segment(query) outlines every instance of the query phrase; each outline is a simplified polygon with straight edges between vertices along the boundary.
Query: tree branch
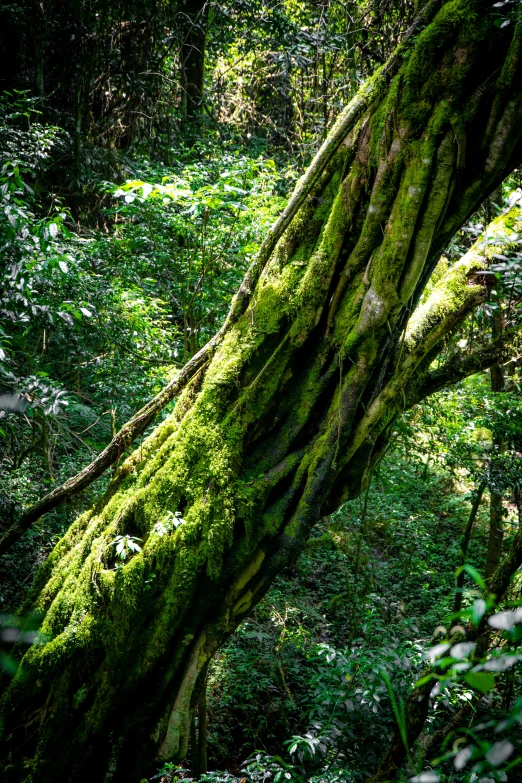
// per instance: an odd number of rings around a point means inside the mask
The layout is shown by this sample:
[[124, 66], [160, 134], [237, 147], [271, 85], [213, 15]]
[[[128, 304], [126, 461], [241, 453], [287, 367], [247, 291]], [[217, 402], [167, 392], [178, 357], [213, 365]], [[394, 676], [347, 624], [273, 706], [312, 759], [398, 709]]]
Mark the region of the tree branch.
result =
[[506, 355], [506, 342], [507, 332], [503, 337], [476, 351], [466, 356], [456, 356], [441, 367], [429, 372], [420, 387], [414, 392], [414, 400], [408, 402], [408, 407], [418, 402], [448, 386], [452, 385], [472, 375], [489, 368], [496, 362], [503, 359]]
[[206, 353], [203, 349], [192, 358], [172, 381], [125, 424], [106, 447], [94, 460], [76, 475], [54, 489], [35, 504], [24, 511], [19, 518], [0, 539], [0, 556], [8, 550], [36, 520], [80, 492], [100, 476], [123, 455], [129, 447], [146, 429], [160, 411], [177, 396], [206, 364]]

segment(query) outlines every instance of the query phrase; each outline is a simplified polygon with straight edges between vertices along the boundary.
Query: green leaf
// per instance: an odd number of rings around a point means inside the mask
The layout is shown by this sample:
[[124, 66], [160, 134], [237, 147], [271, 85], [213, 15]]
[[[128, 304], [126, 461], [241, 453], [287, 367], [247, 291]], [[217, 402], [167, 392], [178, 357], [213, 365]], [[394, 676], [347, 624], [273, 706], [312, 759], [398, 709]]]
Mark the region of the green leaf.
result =
[[424, 676], [420, 678], [415, 682], [414, 687], [415, 688], [416, 688], [420, 687], [436, 677], [435, 676], [435, 675], [430, 673], [430, 674]]
[[486, 590], [486, 584], [479, 571], [470, 564], [467, 563], [456, 570], [456, 576], [457, 576], [464, 571], [469, 575], [482, 590]]
[[464, 678], [467, 683], [473, 688], [483, 693], [486, 693], [493, 689], [495, 685], [495, 679], [493, 674], [485, 672], [471, 672], [466, 674]]

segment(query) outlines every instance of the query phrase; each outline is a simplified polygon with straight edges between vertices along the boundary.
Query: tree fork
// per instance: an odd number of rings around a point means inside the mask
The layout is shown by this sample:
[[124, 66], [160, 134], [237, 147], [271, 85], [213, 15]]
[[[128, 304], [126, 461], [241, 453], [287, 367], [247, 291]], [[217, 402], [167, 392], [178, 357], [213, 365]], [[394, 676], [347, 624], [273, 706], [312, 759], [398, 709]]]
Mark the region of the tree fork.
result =
[[[280, 241], [269, 235], [234, 303], [226, 325], [205, 357], [210, 361], [197, 386], [186, 388], [171, 415], [120, 468], [118, 481], [98, 503], [72, 525], [37, 575], [27, 606], [43, 613], [42, 638], [22, 655], [17, 675], [3, 686], [1, 709], [2, 775], [7, 783], [138, 781], [157, 759], [181, 759], [189, 743], [192, 697], [214, 652], [265, 593], [276, 575], [300, 553], [316, 521], [332, 506], [359, 493], [376, 450], [383, 448], [391, 422], [403, 405], [406, 387], [428, 371], [427, 361], [465, 312], [471, 287], [478, 298], [483, 284], [458, 278], [449, 302], [403, 338], [405, 324], [442, 250], [455, 231], [519, 161], [522, 150], [522, 89], [519, 28], [496, 29], [490, 3], [479, 0], [453, 0], [425, 6], [440, 11], [404, 45], [382, 88], [372, 81], [352, 130], [332, 146], [309, 178], [307, 196], [294, 195], [299, 211], [289, 218]], [[118, 567], [111, 542], [124, 533], [142, 538], [143, 548]]]

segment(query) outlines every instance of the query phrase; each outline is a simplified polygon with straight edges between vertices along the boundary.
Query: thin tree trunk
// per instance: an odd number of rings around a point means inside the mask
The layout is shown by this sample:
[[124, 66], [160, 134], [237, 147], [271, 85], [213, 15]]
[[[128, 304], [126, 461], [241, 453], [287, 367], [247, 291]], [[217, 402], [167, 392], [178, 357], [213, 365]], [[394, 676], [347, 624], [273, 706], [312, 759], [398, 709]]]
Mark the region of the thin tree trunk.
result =
[[[486, 579], [490, 578], [500, 563], [504, 533], [503, 524], [503, 495], [498, 486], [502, 483], [501, 456], [504, 445], [501, 437], [496, 436], [493, 440], [493, 448], [491, 464], [490, 511], [490, 519], [487, 556], [485, 570]], [[491, 367], [491, 390], [498, 393], [504, 391], [504, 375], [502, 363], [496, 362]], [[496, 310], [492, 318], [492, 338], [501, 339], [503, 329], [502, 318], [502, 311]]]
[[490, 495], [490, 517], [487, 558], [485, 569], [485, 577], [488, 579], [499, 565], [502, 553], [502, 546], [504, 534], [503, 525], [503, 497], [501, 493], [492, 489]]
[[[360, 492], [367, 474], [387, 444], [393, 422], [414, 387], [419, 395], [443, 339], [486, 295], [485, 287], [472, 276], [487, 264], [491, 249], [470, 252], [452, 275], [443, 299], [429, 299], [409, 317], [444, 246], [462, 223], [518, 162], [522, 151], [521, 30], [496, 28], [489, 4], [478, 0], [427, 3], [415, 36], [366, 87], [336, 125], [305, 181], [312, 183], [310, 194], [269, 257], [257, 257], [249, 285], [234, 300], [240, 315], [225, 329], [198, 388], [186, 388], [174, 412], [121, 467], [109, 493], [74, 523], [39, 572], [27, 605], [42, 613], [45, 643], [34, 645], [22, 658], [18, 677], [4, 684], [1, 708], [3, 781], [18, 783], [30, 767], [33, 782], [134, 783], [158, 760], [182, 759], [188, 748], [193, 695], [201, 686], [211, 656], [267, 591], [275, 576], [298, 556], [317, 520]], [[127, 534], [141, 538], [142, 549], [116, 568], [113, 538]], [[512, 232], [515, 214], [504, 219]]]
[[47, 42], [46, 16], [44, 3], [34, 5], [37, 15], [35, 51], [35, 85], [36, 93], [42, 98], [45, 94], [45, 81], [44, 76], [45, 50]]
[[190, 736], [190, 746], [192, 761], [192, 775], [197, 780], [207, 772], [207, 732], [208, 726], [207, 703], [207, 673], [205, 673], [199, 692], [195, 692], [193, 695], [194, 706], [192, 712]]
[[73, 133], [74, 159], [74, 170], [77, 177], [80, 170], [82, 138], [82, 124], [84, 109], [84, 99], [83, 94], [84, 92], [82, 84], [77, 84], [75, 92], [74, 130]]
[[207, 773], [208, 769], [207, 758], [207, 743], [208, 723], [207, 700], [207, 679], [205, 678], [198, 701], [198, 773], [200, 776]]
[[194, 710], [191, 715], [190, 732], [190, 737], [191, 765], [191, 770], [192, 776], [195, 780], [199, 780], [200, 775], [199, 768], [198, 743], [198, 733], [196, 723], [196, 710]]
[[201, 116], [204, 84], [206, 33], [209, 5], [208, 0], [185, 0], [181, 7], [182, 23], [182, 40], [180, 52], [182, 95], [182, 128], [185, 132], [189, 126]]
[[[480, 483], [475, 494], [467, 523], [462, 540], [460, 551], [461, 556], [460, 558], [462, 566], [467, 562], [467, 554], [473, 528], [486, 485], [484, 481]], [[453, 610], [454, 614], [460, 612], [462, 604], [462, 594], [465, 576], [463, 569], [457, 576], [456, 587]]]
[[522, 490], [519, 485], [513, 489], [514, 500], [517, 510], [519, 528], [522, 528]]

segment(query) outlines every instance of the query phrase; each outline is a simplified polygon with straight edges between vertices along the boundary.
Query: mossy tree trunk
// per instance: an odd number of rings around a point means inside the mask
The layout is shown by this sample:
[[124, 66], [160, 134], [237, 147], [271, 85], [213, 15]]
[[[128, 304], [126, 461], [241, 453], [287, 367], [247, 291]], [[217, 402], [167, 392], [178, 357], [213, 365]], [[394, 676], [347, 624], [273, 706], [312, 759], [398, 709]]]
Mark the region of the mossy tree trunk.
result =
[[[265, 593], [276, 574], [299, 554], [316, 521], [362, 490], [370, 469], [385, 447], [393, 421], [403, 408], [439, 387], [480, 367], [472, 361], [430, 374], [429, 366], [443, 339], [488, 294], [478, 273], [498, 245], [509, 244], [517, 209], [498, 221], [496, 242], [478, 245], [440, 282], [432, 295], [414, 310], [442, 249], [457, 229], [518, 162], [522, 151], [522, 105], [521, 28], [496, 28], [489, 3], [470, 0], [427, 3], [436, 11], [429, 23], [404, 49], [388, 79], [372, 90], [370, 104], [337, 149], [266, 264], [242, 316], [230, 326], [210, 363], [199, 372], [179, 399], [175, 411], [120, 468], [107, 494], [72, 526], [38, 574], [28, 605], [43, 613], [43, 640], [24, 653], [17, 676], [5, 685], [2, 704], [2, 779], [7, 782], [136, 781], [158, 760], [183, 758], [190, 735], [190, 718], [211, 656]], [[139, 537], [143, 548], [118, 567], [113, 542], [118, 534]]]

